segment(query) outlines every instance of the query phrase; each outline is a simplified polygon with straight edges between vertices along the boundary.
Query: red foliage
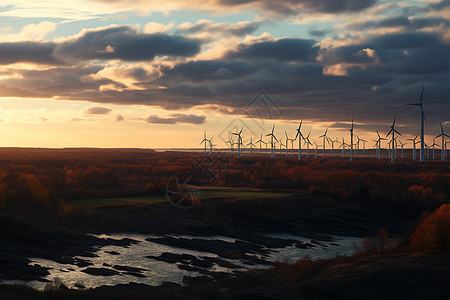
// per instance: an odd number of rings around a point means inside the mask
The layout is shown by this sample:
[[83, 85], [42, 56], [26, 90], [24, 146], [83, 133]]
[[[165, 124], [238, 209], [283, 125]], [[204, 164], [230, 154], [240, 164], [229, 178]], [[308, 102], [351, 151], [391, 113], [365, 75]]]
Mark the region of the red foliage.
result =
[[416, 246], [423, 251], [430, 252], [450, 252], [450, 204], [443, 204], [430, 215], [424, 219], [422, 221], [418, 226], [410, 239], [411, 244]]

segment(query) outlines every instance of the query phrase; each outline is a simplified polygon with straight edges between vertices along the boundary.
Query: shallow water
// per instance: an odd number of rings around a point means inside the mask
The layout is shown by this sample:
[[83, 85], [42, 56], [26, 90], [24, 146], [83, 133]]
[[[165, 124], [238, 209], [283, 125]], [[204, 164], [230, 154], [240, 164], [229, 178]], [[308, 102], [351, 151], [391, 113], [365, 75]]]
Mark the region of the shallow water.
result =
[[[109, 235], [103, 234], [96, 237], [118, 239], [129, 238], [140, 242], [127, 247], [119, 246], [109, 246], [99, 247], [96, 253], [97, 257], [78, 257], [93, 264], [87, 267], [93, 268], [106, 268], [114, 270], [115, 265], [146, 269], [140, 273], [146, 277], [137, 277], [118, 270], [121, 274], [110, 276], [97, 276], [82, 272], [86, 267], [79, 267], [75, 265], [61, 264], [52, 261], [39, 258], [31, 258], [31, 264], [51, 268], [50, 273], [45, 279], [50, 280], [58, 276], [68, 288], [92, 288], [104, 285], [126, 284], [131, 282], [152, 285], [159, 285], [165, 281], [180, 283], [185, 275], [196, 276], [200, 273], [183, 270], [177, 267], [180, 263], [172, 263], [146, 258], [146, 256], [158, 256], [165, 252], [176, 254], [188, 254], [196, 256], [219, 257], [215, 254], [163, 245], [145, 240], [147, 238], [157, 238], [161, 236], [134, 234], [115, 234]], [[306, 256], [313, 258], [330, 258], [340, 255], [352, 255], [355, 250], [354, 243], [360, 244], [361, 239], [353, 237], [332, 236], [335, 240], [331, 242], [322, 242], [310, 249], [300, 249], [294, 245], [283, 248], [272, 248], [270, 255], [264, 259], [272, 262], [281, 261], [294, 262]], [[236, 239], [223, 236], [205, 236], [169, 235], [173, 237], [204, 239], [214, 239], [234, 243]], [[285, 234], [267, 234], [267, 236], [295, 240], [310, 243], [311, 239]], [[244, 269], [267, 268], [267, 265], [246, 265], [238, 260], [225, 259]], [[37, 281], [25, 282], [36, 289], [43, 289], [46, 283]], [[215, 265], [209, 271], [233, 272], [233, 270]], [[121, 254], [115, 255], [108, 253], [114, 251]]]

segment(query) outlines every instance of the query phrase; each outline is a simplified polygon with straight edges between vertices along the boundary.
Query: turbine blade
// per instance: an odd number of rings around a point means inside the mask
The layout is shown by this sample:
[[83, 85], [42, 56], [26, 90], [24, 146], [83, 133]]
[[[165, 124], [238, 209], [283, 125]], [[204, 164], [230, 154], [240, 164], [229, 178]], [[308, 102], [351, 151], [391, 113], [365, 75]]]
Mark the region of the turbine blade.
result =
[[390, 135], [393, 129], [391, 127], [391, 129], [386, 136], [387, 137]]
[[422, 104], [424, 89], [424, 84], [423, 84], [420, 98], [420, 102], [418, 103]]

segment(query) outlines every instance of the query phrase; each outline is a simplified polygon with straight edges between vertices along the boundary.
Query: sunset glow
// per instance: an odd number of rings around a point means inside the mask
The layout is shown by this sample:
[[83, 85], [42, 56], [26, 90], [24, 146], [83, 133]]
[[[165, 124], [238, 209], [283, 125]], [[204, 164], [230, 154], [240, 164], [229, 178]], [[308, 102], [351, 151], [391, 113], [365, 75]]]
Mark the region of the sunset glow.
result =
[[[347, 137], [351, 117], [355, 119], [355, 129], [368, 140], [376, 137], [375, 129], [386, 134], [395, 113], [405, 139], [417, 135], [419, 113], [416, 108], [403, 105], [418, 100], [421, 88], [425, 84], [424, 107], [427, 120], [425, 134], [427, 143], [440, 132], [439, 122], [449, 131], [450, 60], [450, 18], [448, 1], [389, 1], [385, 0], [337, 1], [221, 1], [217, 0], [197, 1], [166, 0], [162, 1], [82, 0], [69, 2], [53, 1], [18, 1], [5, 0], [0, 3], [0, 147], [105, 147], [184, 148], [198, 147], [204, 130], [215, 138], [218, 147], [226, 147], [224, 133], [238, 119], [246, 125], [245, 142], [267, 133], [275, 122], [281, 133], [294, 131], [301, 118], [307, 130], [317, 137], [328, 127], [333, 138]], [[248, 115], [248, 106], [262, 90], [278, 107], [281, 113], [275, 117]]]

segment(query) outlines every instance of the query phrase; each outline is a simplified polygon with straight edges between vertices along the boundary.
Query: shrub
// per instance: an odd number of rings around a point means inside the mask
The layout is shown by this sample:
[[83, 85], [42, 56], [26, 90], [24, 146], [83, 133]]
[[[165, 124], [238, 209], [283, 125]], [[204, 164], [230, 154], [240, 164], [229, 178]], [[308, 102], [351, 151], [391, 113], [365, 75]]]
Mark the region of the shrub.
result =
[[57, 292], [64, 289], [67, 289], [67, 287], [62, 281], [59, 277], [54, 277], [52, 281], [47, 283], [44, 288], [44, 291], [52, 293]]
[[392, 241], [393, 240], [389, 239], [389, 235], [387, 230], [383, 228], [382, 228], [380, 229], [379, 229], [376, 236], [373, 236], [367, 237], [361, 242], [362, 248], [362, 252], [368, 254], [381, 253], [381, 254], [388, 248], [392, 245]]
[[430, 215], [422, 220], [411, 237], [410, 238], [410, 243], [417, 247], [422, 251], [438, 253], [439, 252], [450, 252], [450, 204], [443, 204]]

